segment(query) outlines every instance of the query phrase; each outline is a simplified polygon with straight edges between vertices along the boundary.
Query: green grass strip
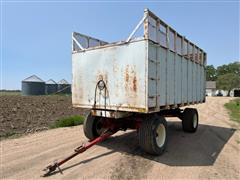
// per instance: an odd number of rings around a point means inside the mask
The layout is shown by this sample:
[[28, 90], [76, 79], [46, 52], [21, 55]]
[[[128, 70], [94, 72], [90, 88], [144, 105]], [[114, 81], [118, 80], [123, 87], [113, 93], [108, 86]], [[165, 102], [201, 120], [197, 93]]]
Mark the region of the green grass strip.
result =
[[76, 116], [65, 117], [67, 118], [62, 118], [56, 121], [55, 124], [54, 124], [51, 126], [49, 127], [53, 128], [66, 127], [76, 126], [82, 124], [83, 124], [85, 118], [84, 117], [79, 115], [74, 115]]
[[232, 120], [237, 122], [240, 123], [240, 99], [234, 99], [236, 100], [232, 100], [224, 105], [229, 111], [229, 112], [231, 119]]

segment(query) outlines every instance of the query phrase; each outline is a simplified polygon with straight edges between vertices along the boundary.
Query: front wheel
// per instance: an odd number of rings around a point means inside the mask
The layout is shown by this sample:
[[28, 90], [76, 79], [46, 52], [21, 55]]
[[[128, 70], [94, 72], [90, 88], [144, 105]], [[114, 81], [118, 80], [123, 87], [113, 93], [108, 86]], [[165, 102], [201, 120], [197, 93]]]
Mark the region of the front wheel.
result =
[[86, 118], [84, 121], [83, 128], [85, 136], [90, 140], [92, 140], [100, 136], [106, 129], [105, 127], [104, 129], [104, 119], [101, 117], [93, 116], [92, 117], [91, 112]]
[[193, 133], [197, 131], [198, 125], [198, 113], [196, 109], [194, 108], [186, 108], [183, 113], [182, 118], [182, 125], [183, 131]]
[[164, 151], [166, 147], [167, 143], [167, 122], [164, 117], [153, 114], [155, 115], [148, 115], [143, 121], [139, 129], [139, 144], [142, 149], [147, 152], [154, 155], [161, 155]]

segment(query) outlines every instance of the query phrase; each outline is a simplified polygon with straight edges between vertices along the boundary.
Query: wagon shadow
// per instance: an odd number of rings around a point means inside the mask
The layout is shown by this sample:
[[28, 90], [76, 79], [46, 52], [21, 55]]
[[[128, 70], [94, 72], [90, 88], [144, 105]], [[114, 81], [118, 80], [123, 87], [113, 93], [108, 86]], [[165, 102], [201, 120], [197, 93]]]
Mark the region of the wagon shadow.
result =
[[236, 129], [215, 126], [199, 124], [198, 130], [195, 134], [185, 133], [182, 131], [181, 122], [168, 122], [168, 145], [166, 150], [164, 154], [160, 156], [153, 156], [146, 153], [141, 150], [138, 144], [138, 140], [136, 131], [128, 132], [124, 134], [116, 136], [110, 138], [104, 142], [98, 145], [103, 146], [114, 151], [125, 153], [129, 155], [138, 156], [142, 157], [146, 159], [171, 166], [206, 166], [213, 165], [224, 146], [232, 136], [236, 130]]
[[[232, 136], [237, 129], [207, 125], [199, 124], [198, 130], [195, 134], [185, 133], [182, 130], [181, 122], [177, 121], [176, 122], [170, 121], [168, 124], [168, 145], [166, 150], [164, 154], [160, 156], [153, 156], [146, 153], [139, 147], [138, 143], [138, 139], [136, 131], [131, 131], [111, 137], [98, 145], [110, 149], [110, 151], [102, 154], [79, 162], [70, 166], [63, 168], [62, 171], [72, 168], [81, 164], [84, 164], [94, 160], [111, 154], [116, 152], [120, 152], [129, 156], [138, 156], [142, 158], [171, 166], [208, 166], [213, 165], [225, 145]], [[50, 174], [50, 176], [56, 174], [61, 172], [58, 170]]]

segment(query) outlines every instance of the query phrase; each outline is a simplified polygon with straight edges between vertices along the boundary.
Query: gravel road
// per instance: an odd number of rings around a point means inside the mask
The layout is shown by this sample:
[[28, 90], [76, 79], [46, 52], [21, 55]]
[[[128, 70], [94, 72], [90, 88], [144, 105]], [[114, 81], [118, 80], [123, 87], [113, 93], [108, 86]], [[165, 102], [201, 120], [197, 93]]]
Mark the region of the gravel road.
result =
[[141, 150], [138, 145], [137, 136], [135, 131], [119, 132], [114, 136], [102, 143], [93, 147], [83, 154], [81, 154], [62, 166], [63, 174], [58, 172], [48, 177], [41, 177], [43, 168], [50, 163], [72, 153], [73, 149], [86, 140], [82, 130], [82, 126], [67, 128], [55, 129], [32, 134], [16, 139], [9, 139], [1, 141], [1, 166], [0, 179], [98, 179], [182, 179], [240, 179], [240, 156], [239, 152], [240, 148], [239, 124], [230, 120], [227, 112], [223, 105], [231, 99], [226, 97], [207, 97], [207, 103], [193, 106], [199, 109], [200, 123], [198, 131], [194, 134], [184, 133], [181, 128], [181, 122], [176, 118], [168, 118], [169, 132], [169, 140], [166, 152], [161, 156], [156, 157], [148, 155]]

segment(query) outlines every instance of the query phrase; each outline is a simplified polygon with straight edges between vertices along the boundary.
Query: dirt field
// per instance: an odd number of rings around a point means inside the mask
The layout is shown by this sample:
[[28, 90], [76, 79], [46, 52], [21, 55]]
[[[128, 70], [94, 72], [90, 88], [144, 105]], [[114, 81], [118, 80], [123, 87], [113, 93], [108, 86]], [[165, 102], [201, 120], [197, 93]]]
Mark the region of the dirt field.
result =
[[[145, 154], [139, 147], [135, 131], [129, 131], [125, 133], [120, 132], [113, 137], [96, 146], [62, 166], [63, 174], [57, 173], [45, 179], [115, 179], [219, 179], [240, 179], [240, 158], [239, 149], [240, 151], [239, 125], [229, 120], [228, 114], [223, 105], [231, 98], [219, 97], [213, 98], [209, 97], [206, 104], [197, 105], [200, 117], [200, 123], [198, 131], [194, 134], [184, 133], [181, 129], [181, 123], [177, 118], [168, 119], [169, 131], [169, 140], [167, 150], [162, 156], [156, 157]], [[77, 127], [48, 130], [26, 136], [21, 138], [5, 140], [1, 141], [2, 152], [1, 153], [1, 178], [6, 179], [36, 179], [41, 178], [42, 170], [46, 165], [71, 153], [75, 147], [79, 146], [82, 142], [86, 140], [82, 131], [82, 126]]]
[[2, 137], [13, 134], [20, 134], [33, 132], [42, 130], [46, 129], [54, 122], [60, 118], [73, 115], [78, 115], [83, 113], [83, 111], [79, 109], [72, 108], [71, 97], [69, 96], [31, 96], [9, 95], [2, 95], [0, 98], [0, 110], [1, 108], [0, 117], [0, 137]]

